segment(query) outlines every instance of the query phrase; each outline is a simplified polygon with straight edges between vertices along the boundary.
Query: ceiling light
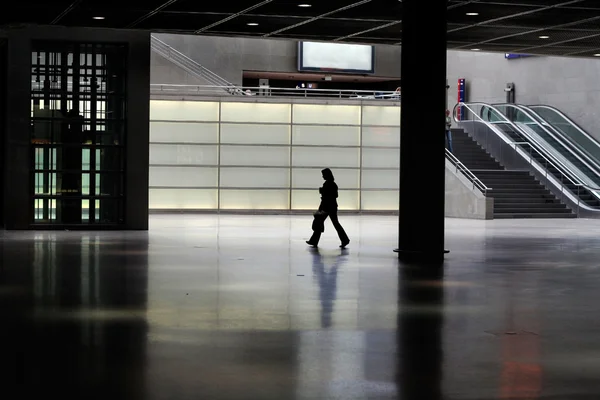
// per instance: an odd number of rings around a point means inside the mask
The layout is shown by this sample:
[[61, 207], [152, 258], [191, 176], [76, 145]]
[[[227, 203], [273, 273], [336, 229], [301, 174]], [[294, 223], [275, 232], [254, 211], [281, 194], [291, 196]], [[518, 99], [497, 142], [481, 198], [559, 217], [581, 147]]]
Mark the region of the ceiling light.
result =
[[551, 37], [547, 36], [539, 36], [540, 39], [548, 39]]
[[476, 48], [474, 48], [470, 50], [474, 51], [479, 51], [482, 49]]
[[98, 20], [104, 20], [105, 18], [106, 17], [97, 16], [95, 17], [93, 17], [93, 19]]
[[596, 54], [593, 55], [596, 57], [600, 57], [600, 53]]
[[312, 5], [310, 4], [299, 4], [298, 7], [307, 8], [312, 7]]
[[469, 12], [465, 14], [468, 16], [477, 16], [480, 14], [476, 12]]
[[248, 26], [257, 26], [260, 24], [252, 22], [251, 23], [247, 23]]

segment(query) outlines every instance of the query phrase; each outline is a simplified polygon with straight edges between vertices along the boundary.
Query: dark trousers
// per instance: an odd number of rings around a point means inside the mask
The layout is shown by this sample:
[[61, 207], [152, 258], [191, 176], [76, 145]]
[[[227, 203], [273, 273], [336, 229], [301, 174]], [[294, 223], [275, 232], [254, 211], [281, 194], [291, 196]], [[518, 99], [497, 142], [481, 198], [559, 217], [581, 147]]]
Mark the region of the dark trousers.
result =
[[450, 129], [447, 129], [446, 132], [447, 147], [448, 149], [451, 153], [453, 152], [452, 137], [452, 133]]
[[[328, 214], [327, 215], [330, 219], [333, 225], [336, 230], [340, 240], [344, 244], [346, 244], [350, 241], [345, 231], [341, 225], [339, 221], [337, 213], [337, 209], [334, 210], [321, 210]], [[316, 245], [318, 244], [321, 236], [321, 232], [315, 231], [314, 230], [313, 234], [309, 240], [311, 244]]]

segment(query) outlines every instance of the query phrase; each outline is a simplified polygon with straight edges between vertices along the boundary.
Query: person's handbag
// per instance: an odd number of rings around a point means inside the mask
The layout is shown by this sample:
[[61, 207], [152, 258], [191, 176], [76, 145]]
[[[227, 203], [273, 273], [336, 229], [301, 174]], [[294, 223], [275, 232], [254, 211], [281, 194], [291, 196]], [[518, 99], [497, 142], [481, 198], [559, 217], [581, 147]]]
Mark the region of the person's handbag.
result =
[[318, 211], [314, 213], [314, 217], [312, 225], [312, 230], [315, 232], [324, 232], [324, 223], [327, 217], [327, 213], [324, 212], [319, 210], [320, 211]]

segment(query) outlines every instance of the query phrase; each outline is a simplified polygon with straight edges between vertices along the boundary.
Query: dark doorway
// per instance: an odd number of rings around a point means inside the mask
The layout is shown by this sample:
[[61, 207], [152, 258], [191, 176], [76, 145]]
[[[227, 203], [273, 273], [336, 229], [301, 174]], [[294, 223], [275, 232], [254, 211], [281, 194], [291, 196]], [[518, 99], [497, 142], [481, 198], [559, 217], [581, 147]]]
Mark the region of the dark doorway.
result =
[[126, 87], [127, 46], [114, 44], [64, 43], [40, 41], [33, 43], [31, 73], [31, 180], [31, 206], [33, 210], [33, 226], [115, 226], [124, 224], [124, 159]]
[[0, 38], [0, 227], [5, 228], [4, 209], [4, 196], [6, 195], [5, 180], [4, 176], [6, 159], [5, 148], [6, 134], [5, 136], [6, 124], [6, 112], [7, 90], [6, 82], [7, 76], [7, 49], [6, 40]]

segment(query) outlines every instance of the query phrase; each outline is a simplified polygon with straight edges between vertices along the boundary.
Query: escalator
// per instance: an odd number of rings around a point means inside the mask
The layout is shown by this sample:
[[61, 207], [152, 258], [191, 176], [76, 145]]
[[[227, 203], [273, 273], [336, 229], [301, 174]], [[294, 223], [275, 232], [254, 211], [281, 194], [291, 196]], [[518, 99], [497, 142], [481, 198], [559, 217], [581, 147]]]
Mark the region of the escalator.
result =
[[563, 113], [554, 107], [543, 105], [525, 106], [530, 111], [543, 122], [557, 131], [574, 146], [580, 151], [600, 164], [600, 144], [597, 140], [578, 125]]
[[[510, 104], [503, 104], [482, 108], [481, 117], [499, 128], [514, 141], [516, 145], [535, 150], [530, 152], [531, 156], [572, 193], [586, 204], [590, 208], [600, 210], [600, 194], [590, 188], [600, 188], [600, 166], [596, 160], [584, 153], [558, 130], [553, 127], [536, 113], [522, 106]], [[569, 171], [574, 180], [564, 179], [564, 170]], [[585, 183], [588, 188], [584, 187], [580, 184]], [[562, 171], [556, 166], [561, 165]], [[503, 113], [500, 117], [497, 112]]]

